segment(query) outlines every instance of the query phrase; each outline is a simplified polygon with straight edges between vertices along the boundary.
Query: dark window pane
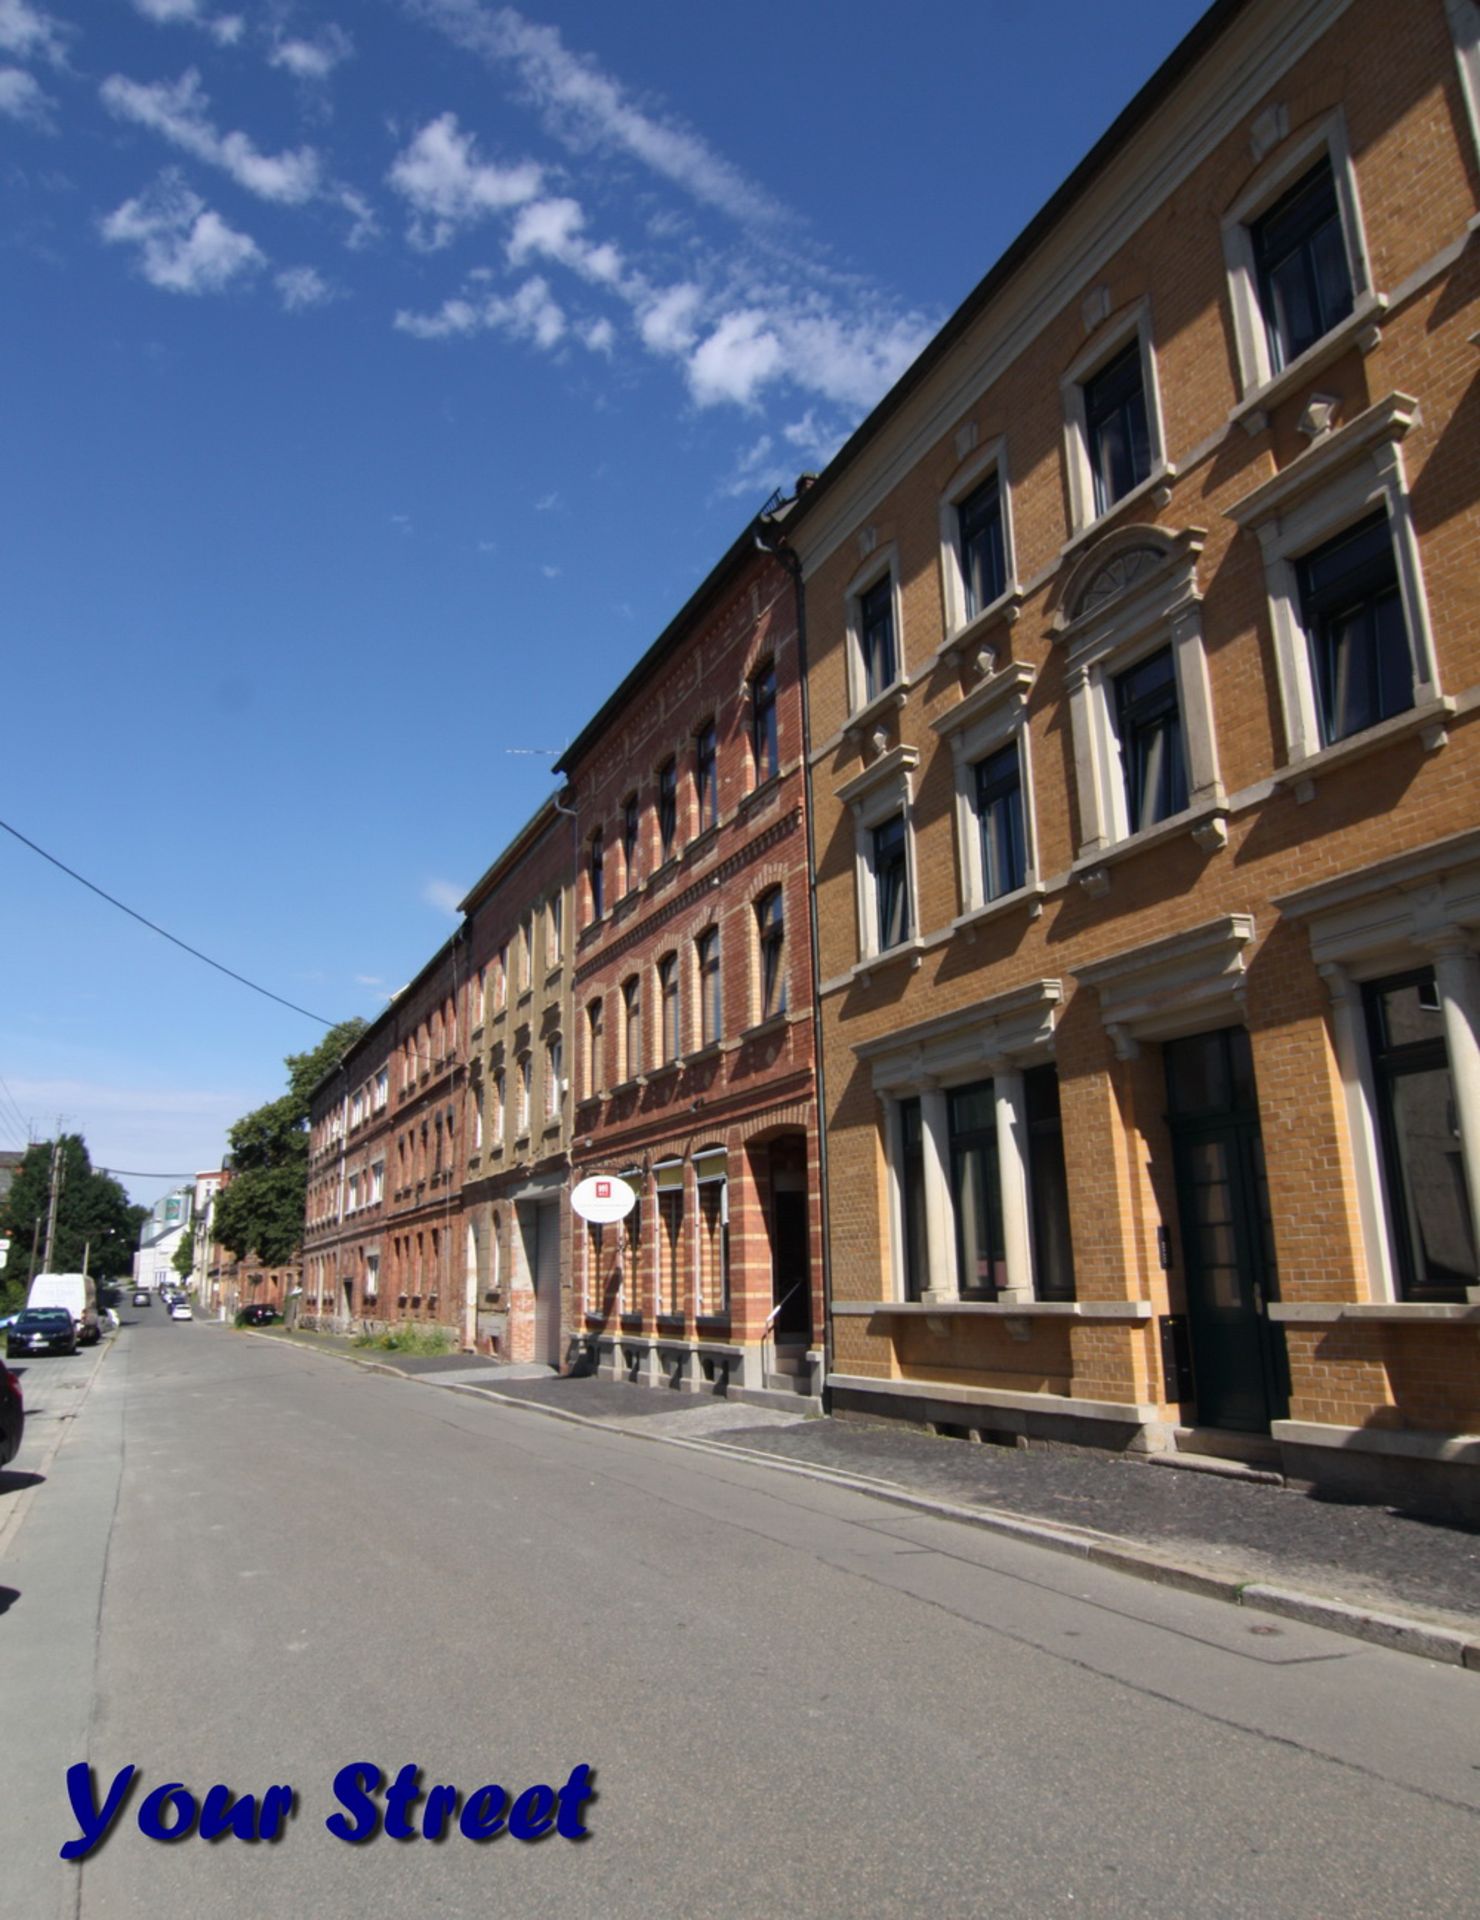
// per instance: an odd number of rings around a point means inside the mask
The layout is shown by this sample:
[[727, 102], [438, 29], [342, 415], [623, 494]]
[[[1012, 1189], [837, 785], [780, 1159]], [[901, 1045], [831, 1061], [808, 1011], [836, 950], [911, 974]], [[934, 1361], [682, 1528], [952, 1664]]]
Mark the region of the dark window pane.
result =
[[949, 1099], [951, 1180], [956, 1229], [959, 1291], [964, 1298], [994, 1297], [1007, 1280], [995, 1122], [995, 1094], [992, 1082], [986, 1081], [953, 1091]]
[[1256, 222], [1251, 230], [1260, 298], [1273, 367], [1277, 372], [1345, 318], [1353, 308], [1353, 292], [1330, 161], [1326, 159], [1303, 178]]
[[892, 578], [887, 575], [862, 594], [859, 604], [859, 636], [863, 667], [865, 700], [871, 700], [895, 682], [898, 670], [894, 626]]
[[878, 951], [884, 952], [909, 938], [912, 931], [909, 906], [904, 816], [898, 814], [875, 830], [873, 836], [873, 861], [877, 911]]
[[995, 475], [968, 495], [958, 506], [960, 557], [968, 619], [974, 618], [983, 608], [993, 603], [1005, 590], [1005, 561], [999, 479]]
[[1189, 801], [1173, 658], [1168, 647], [1119, 676], [1115, 682], [1118, 733], [1126, 795], [1129, 831], [1134, 833], [1184, 809]]
[[752, 680], [752, 741], [756, 783], [761, 783], [773, 777], [779, 771], [779, 754], [776, 675], [774, 665], [768, 665]]
[[786, 1011], [786, 982], [782, 963], [784, 951], [784, 924], [782, 895], [779, 888], [764, 896], [757, 906], [761, 967], [761, 1019], [767, 1019]]
[[665, 860], [671, 856], [675, 846], [677, 826], [677, 771], [675, 762], [670, 760], [660, 769], [658, 779], [658, 817], [661, 858]]
[[1030, 1069], [1024, 1077], [1033, 1240], [1035, 1296], [1044, 1300], [1074, 1299], [1075, 1285], [1057, 1072], [1052, 1066]]
[[1090, 465], [1093, 473], [1096, 514], [1103, 513], [1150, 474], [1150, 448], [1139, 341], [1126, 349], [1083, 386]]
[[1446, 1042], [1432, 969], [1368, 985], [1364, 992], [1375, 1077], [1386, 1186], [1389, 1238], [1404, 1294], [1417, 1299], [1460, 1301], [1477, 1278], [1476, 1241], [1464, 1174], [1463, 1153]]
[[594, 918], [600, 918], [604, 912], [604, 845], [602, 836], [599, 831], [592, 836], [590, 848], [590, 876], [592, 911]]
[[919, 1098], [910, 1098], [899, 1103], [903, 1153], [901, 1176], [906, 1297], [918, 1301], [929, 1285], [926, 1227], [922, 1123]]
[[1390, 530], [1385, 513], [1380, 512], [1302, 559], [1297, 569], [1302, 615], [1311, 654], [1323, 744], [1331, 744], [1413, 707], [1413, 666], [1398, 584]]
[[1020, 755], [1016, 741], [976, 765], [977, 810], [980, 828], [984, 898], [991, 901], [1024, 885], [1026, 870], [1025, 841]]
[[704, 831], [718, 823], [719, 799], [717, 756], [717, 732], [711, 723], [703, 729], [696, 741], [696, 777], [699, 818], [699, 831]]

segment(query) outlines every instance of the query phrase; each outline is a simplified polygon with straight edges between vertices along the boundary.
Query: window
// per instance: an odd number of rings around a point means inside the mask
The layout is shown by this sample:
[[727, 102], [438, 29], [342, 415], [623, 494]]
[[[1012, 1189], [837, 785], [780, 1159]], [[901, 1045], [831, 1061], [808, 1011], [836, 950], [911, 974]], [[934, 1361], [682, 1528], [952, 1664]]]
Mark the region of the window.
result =
[[623, 1013], [623, 1063], [624, 1079], [634, 1080], [643, 1070], [641, 999], [641, 984], [638, 976], [632, 976], [622, 986]]
[[1258, 171], [1223, 217], [1223, 241], [1243, 401], [1235, 412], [1257, 430], [1267, 409], [1291, 388], [1280, 376], [1298, 362], [1310, 374], [1358, 340], [1365, 322], [1377, 314], [1365, 255], [1356, 185], [1341, 112], [1333, 113], [1293, 144], [1285, 138], [1287, 117], [1280, 106], [1269, 117], [1272, 158]]
[[1134, 342], [1083, 384], [1086, 435], [1096, 517], [1104, 513], [1151, 473], [1151, 449], [1139, 342]]
[[521, 925], [519, 946], [520, 950], [520, 978], [519, 982], [521, 993], [528, 992], [532, 985], [533, 963], [533, 916], [525, 918]]
[[957, 1285], [961, 1298], [995, 1299], [1007, 1276], [996, 1124], [996, 1099], [993, 1081], [987, 1080], [954, 1090], [948, 1098], [950, 1162], [950, 1189], [956, 1229]]
[[719, 1042], [723, 1031], [720, 965], [720, 938], [718, 929], [710, 928], [700, 935], [695, 943], [699, 988], [701, 1045], [706, 1046]]
[[711, 721], [697, 735], [695, 753], [696, 793], [698, 809], [698, 829], [701, 833], [717, 825], [719, 817], [719, 793], [717, 743], [717, 730]]
[[677, 763], [671, 759], [659, 769], [657, 802], [660, 860], [665, 862], [674, 855], [677, 836]]
[[361, 1202], [361, 1182], [359, 1173], [355, 1173], [349, 1176], [348, 1185], [346, 1213], [354, 1213], [359, 1209]]
[[898, 678], [898, 662], [894, 618], [893, 581], [891, 575], [886, 575], [861, 594], [858, 603], [858, 636], [862, 670], [862, 691], [864, 705], [876, 698]]
[[722, 1149], [698, 1152], [694, 1159], [698, 1208], [698, 1312], [702, 1315], [718, 1315], [729, 1311], [729, 1237], [727, 1155]]
[[363, 1299], [367, 1305], [377, 1300], [380, 1271], [380, 1253], [368, 1253], [365, 1257], [363, 1289]]
[[555, 1035], [546, 1043], [545, 1058], [545, 1114], [548, 1122], [559, 1118], [563, 1092], [563, 1041], [559, 1035]]
[[1302, 620], [1310, 650], [1322, 744], [1331, 744], [1411, 708], [1414, 702], [1412, 664], [1391, 537], [1385, 512], [1380, 512], [1299, 560], [1297, 571]]
[[1143, 301], [1100, 329], [1060, 381], [1065, 413], [1065, 446], [1073, 533], [1081, 534], [1157, 473], [1169, 472], [1156, 383], [1149, 305]]
[[520, 1056], [517, 1065], [517, 1103], [515, 1120], [517, 1136], [522, 1137], [528, 1134], [530, 1122], [532, 1079], [532, 1056], [527, 1053]]
[[383, 1068], [377, 1073], [374, 1085], [374, 1107], [377, 1112], [385, 1109], [388, 1103], [389, 1095], [389, 1068]]
[[1050, 1065], [1028, 1069], [1023, 1078], [1028, 1141], [1028, 1169], [1031, 1205], [1032, 1249], [1035, 1295], [1040, 1300], [1071, 1300], [1076, 1296], [1057, 1070]]
[[470, 1097], [471, 1152], [479, 1152], [483, 1146], [484, 1126], [481, 1090], [476, 1086], [471, 1090]]
[[980, 845], [981, 872], [985, 900], [992, 901], [1025, 885], [1026, 857], [1021, 764], [1018, 743], [1015, 739], [975, 765], [975, 797]]
[[764, 1021], [784, 1013], [787, 1007], [787, 986], [784, 962], [785, 958], [784, 906], [782, 890], [778, 887], [763, 895], [756, 905], [760, 991], [760, 1019]]
[[660, 1007], [661, 1062], [665, 1064], [677, 1061], [681, 1052], [679, 984], [677, 955], [670, 954], [660, 959], [657, 965], [657, 973]]
[[880, 755], [835, 791], [854, 819], [859, 968], [864, 971], [873, 959], [912, 940], [915, 929], [913, 852], [910, 827], [911, 781], [920, 756], [916, 747], [900, 746]]
[[604, 843], [602, 831], [598, 828], [591, 836], [589, 851], [589, 871], [591, 914], [593, 920], [598, 920], [604, 915]]
[[956, 505], [957, 539], [966, 621], [970, 621], [1005, 593], [1007, 582], [1001, 491], [996, 472], [976, 487]]
[[910, 1096], [899, 1103], [899, 1135], [900, 1153], [899, 1180], [902, 1220], [902, 1266], [906, 1300], [920, 1301], [930, 1286], [926, 1217], [923, 1134], [921, 1100]]
[[1125, 787], [1127, 828], [1133, 834], [1183, 810], [1189, 801], [1172, 652], [1168, 646], [1117, 676], [1114, 683], [1117, 733]]
[[558, 891], [547, 901], [546, 918], [546, 968], [552, 970], [562, 965], [563, 913], [563, 895]]
[[503, 1141], [506, 1094], [506, 1077], [504, 1069], [500, 1068], [494, 1072], [492, 1080], [492, 1100], [491, 1123], [494, 1147], [501, 1147]]
[[621, 1176], [637, 1195], [633, 1206], [622, 1223], [622, 1263], [616, 1304], [619, 1311], [641, 1311], [640, 1280], [641, 1223], [645, 1181], [640, 1168], [628, 1168]]
[[876, 952], [883, 953], [911, 938], [913, 931], [908, 874], [905, 821], [903, 812], [890, 817], [872, 830], [872, 870], [876, 911]]
[[1389, 1239], [1402, 1298], [1461, 1302], [1477, 1275], [1475, 1224], [1470, 1211], [1456, 1098], [1434, 970], [1424, 969], [1367, 984], [1363, 993], [1373, 1067]]
[[375, 1205], [382, 1203], [384, 1193], [384, 1178], [385, 1164], [383, 1159], [373, 1163], [370, 1169], [369, 1182], [368, 1204]]
[[1252, 224], [1250, 231], [1260, 305], [1268, 342], [1271, 371], [1278, 372], [1349, 315], [1353, 306], [1353, 288], [1330, 157], [1326, 156]]
[[1416, 402], [1394, 393], [1327, 434], [1227, 510], [1238, 525], [1257, 534], [1264, 559], [1285, 738], [1285, 760], [1291, 768], [1342, 742], [1409, 713], [1416, 728], [1440, 718], [1442, 708], [1416, 534], [1399, 444], [1416, 419]]
[[600, 1090], [603, 1084], [604, 1067], [603, 1036], [603, 1002], [598, 999], [590, 1003], [587, 1015], [587, 1045], [585, 1087], [586, 1098], [594, 1097]]
[[750, 682], [751, 710], [751, 739], [754, 782], [758, 786], [775, 777], [779, 771], [779, 750], [776, 669], [773, 661], [758, 670]]
[[508, 943], [500, 945], [495, 961], [494, 974], [494, 1012], [502, 1011], [507, 1003], [508, 981]]
[[625, 890], [630, 892], [638, 882], [638, 857], [640, 818], [638, 795], [634, 792], [628, 795], [622, 804], [622, 837], [623, 881]]
[[683, 1295], [684, 1263], [682, 1256], [684, 1217], [684, 1167], [681, 1161], [658, 1163], [654, 1168], [658, 1218], [657, 1277], [657, 1311], [660, 1315], [681, 1316], [684, 1309]]

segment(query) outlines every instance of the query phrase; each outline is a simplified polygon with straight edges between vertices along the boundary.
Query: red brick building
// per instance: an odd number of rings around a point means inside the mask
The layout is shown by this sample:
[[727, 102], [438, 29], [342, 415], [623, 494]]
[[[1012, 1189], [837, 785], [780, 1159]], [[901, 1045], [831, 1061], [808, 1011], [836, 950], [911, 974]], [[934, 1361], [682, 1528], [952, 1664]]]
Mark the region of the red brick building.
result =
[[575, 890], [573, 1178], [616, 1173], [637, 1190], [638, 1205], [620, 1226], [576, 1226], [573, 1261], [588, 1351], [605, 1374], [712, 1391], [815, 1393], [820, 1386], [822, 1299], [802, 701], [795, 591], [785, 570], [757, 545], [761, 522], [747, 528], [562, 759], [579, 850]]

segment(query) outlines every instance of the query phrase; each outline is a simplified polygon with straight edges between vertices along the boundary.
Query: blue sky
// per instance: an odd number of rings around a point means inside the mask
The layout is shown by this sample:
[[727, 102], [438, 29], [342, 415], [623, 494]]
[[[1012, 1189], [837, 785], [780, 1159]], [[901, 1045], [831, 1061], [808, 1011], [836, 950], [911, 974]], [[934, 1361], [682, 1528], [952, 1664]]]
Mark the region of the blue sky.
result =
[[[798, 4], [782, 11], [703, 8], [668, 0], [516, 10], [461, 0], [215, 5], [212, 0], [0, 0], [0, 346], [5, 358], [0, 573], [6, 718], [0, 818], [189, 943], [326, 1020], [376, 1012], [450, 932], [455, 902], [551, 787], [548, 755], [571, 739], [771, 491], [826, 459], [1197, 18], [1201, 0], [1136, 0], [1108, 15], [1101, 0]], [[58, 1115], [147, 1202], [181, 1175], [218, 1164], [230, 1120], [282, 1089], [282, 1056], [313, 1045], [322, 1028], [202, 968], [0, 833], [5, 930], [0, 996], [0, 1146], [50, 1134]]]

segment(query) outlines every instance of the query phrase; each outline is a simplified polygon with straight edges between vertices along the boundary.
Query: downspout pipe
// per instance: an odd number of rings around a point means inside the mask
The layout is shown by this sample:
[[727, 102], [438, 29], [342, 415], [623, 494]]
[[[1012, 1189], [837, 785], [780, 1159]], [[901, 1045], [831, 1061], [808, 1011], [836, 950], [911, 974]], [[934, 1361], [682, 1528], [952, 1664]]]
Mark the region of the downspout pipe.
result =
[[792, 580], [795, 606], [802, 719], [802, 760], [805, 800], [805, 831], [808, 878], [808, 923], [812, 985], [811, 991], [816, 1100], [823, 1293], [823, 1359], [821, 1399], [824, 1412], [831, 1412], [828, 1382], [833, 1371], [832, 1287], [827, 1115], [820, 989], [821, 975], [812, 771], [809, 751], [811, 738], [805, 599], [800, 558], [782, 537], [768, 542], [762, 529], [776, 524], [759, 517], [755, 546], [778, 560]]

